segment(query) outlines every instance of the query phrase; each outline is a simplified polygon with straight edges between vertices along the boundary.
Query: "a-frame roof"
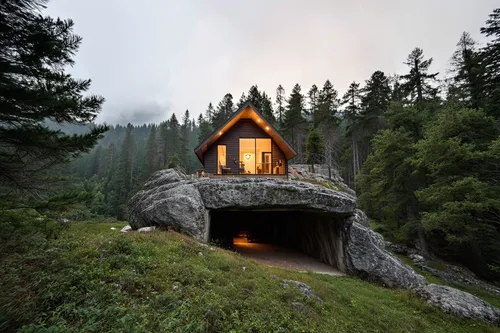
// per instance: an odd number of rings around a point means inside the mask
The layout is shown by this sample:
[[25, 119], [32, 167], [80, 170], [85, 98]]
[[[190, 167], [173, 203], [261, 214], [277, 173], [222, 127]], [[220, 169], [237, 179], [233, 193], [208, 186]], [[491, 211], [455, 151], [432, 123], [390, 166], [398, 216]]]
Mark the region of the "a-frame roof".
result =
[[251, 119], [271, 137], [283, 152], [287, 160], [293, 158], [297, 153], [283, 137], [278, 132], [271, 123], [265, 120], [261, 113], [250, 102], [246, 102], [237, 110], [231, 116], [224, 125], [217, 129], [206, 139], [197, 146], [194, 150], [195, 153], [201, 162], [204, 163], [204, 159], [203, 155], [208, 149], [212, 145], [225, 133], [237, 123], [241, 119]]

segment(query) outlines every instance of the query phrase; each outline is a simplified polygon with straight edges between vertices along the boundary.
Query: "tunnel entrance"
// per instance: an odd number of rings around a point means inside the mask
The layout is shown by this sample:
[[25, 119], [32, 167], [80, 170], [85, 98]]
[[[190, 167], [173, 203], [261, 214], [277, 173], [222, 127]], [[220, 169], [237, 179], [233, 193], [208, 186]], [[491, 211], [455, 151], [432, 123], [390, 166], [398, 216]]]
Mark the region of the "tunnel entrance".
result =
[[296, 211], [266, 211], [244, 210], [211, 210], [210, 215], [210, 227], [209, 240], [222, 247], [235, 250], [243, 255], [252, 257], [264, 263], [275, 266], [331, 273], [337, 270], [343, 271], [343, 250], [340, 229], [344, 221], [343, 217], [328, 213]]

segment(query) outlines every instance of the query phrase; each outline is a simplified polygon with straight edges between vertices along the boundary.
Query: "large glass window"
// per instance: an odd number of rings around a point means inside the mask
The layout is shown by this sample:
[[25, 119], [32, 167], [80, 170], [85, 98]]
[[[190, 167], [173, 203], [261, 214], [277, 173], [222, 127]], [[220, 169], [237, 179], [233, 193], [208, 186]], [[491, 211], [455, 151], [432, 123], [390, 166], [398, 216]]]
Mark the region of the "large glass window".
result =
[[271, 174], [272, 172], [271, 138], [266, 138], [262, 139], [258, 138], [240, 138], [240, 173], [251, 174]]

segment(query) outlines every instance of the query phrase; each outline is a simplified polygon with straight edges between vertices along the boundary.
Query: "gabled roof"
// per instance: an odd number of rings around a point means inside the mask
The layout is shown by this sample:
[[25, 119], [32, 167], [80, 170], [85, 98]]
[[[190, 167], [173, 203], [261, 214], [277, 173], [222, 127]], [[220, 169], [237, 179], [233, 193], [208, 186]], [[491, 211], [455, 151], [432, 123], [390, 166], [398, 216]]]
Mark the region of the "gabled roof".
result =
[[246, 102], [237, 110], [231, 116], [224, 125], [217, 129], [206, 139], [197, 146], [194, 150], [195, 153], [201, 162], [204, 163], [204, 159], [203, 155], [208, 149], [212, 145], [218, 140], [218, 138], [229, 130], [241, 119], [251, 119], [264, 131], [271, 137], [283, 152], [287, 160], [293, 158], [297, 153], [283, 137], [278, 132], [271, 123], [265, 120], [260, 112], [250, 102]]

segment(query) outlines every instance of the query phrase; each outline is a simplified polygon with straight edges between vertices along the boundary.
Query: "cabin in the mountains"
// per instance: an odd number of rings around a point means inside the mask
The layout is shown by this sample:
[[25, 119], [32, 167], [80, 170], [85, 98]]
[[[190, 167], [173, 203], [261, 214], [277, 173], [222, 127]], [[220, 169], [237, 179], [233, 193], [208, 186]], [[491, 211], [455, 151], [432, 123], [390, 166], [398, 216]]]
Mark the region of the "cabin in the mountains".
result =
[[290, 145], [260, 113], [251, 103], [245, 103], [230, 117], [224, 125], [217, 129], [195, 149], [195, 153], [204, 166], [205, 174], [212, 175], [281, 175], [286, 177], [288, 168], [288, 160], [295, 156], [296, 152]]

